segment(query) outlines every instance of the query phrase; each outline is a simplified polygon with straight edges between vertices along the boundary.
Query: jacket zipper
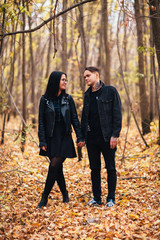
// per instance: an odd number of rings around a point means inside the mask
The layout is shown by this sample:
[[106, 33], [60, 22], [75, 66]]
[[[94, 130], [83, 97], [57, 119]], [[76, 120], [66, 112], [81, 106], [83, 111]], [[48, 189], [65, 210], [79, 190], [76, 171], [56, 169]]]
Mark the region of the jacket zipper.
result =
[[[54, 115], [53, 128], [52, 127], [51, 137], [53, 134], [55, 123], [55, 113]], [[47, 105], [54, 113], [54, 109], [52, 109], [49, 105], [49, 101], [47, 99]]]
[[102, 130], [102, 126], [100, 117], [99, 106], [98, 100], [99, 98], [97, 95], [96, 97], [98, 108], [99, 117], [100, 121], [101, 129], [103, 136], [104, 140], [105, 138], [104, 134]]

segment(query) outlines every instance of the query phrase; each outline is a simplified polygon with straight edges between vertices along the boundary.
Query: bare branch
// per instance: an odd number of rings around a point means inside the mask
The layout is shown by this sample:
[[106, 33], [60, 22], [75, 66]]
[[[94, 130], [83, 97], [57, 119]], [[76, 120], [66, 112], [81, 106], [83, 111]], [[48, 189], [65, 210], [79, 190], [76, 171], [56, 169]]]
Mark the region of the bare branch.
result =
[[19, 168], [14, 168], [14, 169], [6, 171], [0, 171], [0, 174], [12, 172], [16, 172], [14, 171], [18, 172], [25, 173], [25, 174], [31, 172], [29, 171], [24, 171], [17, 169]]
[[136, 177], [132, 177], [120, 178], [121, 180], [125, 180], [138, 179], [147, 179], [147, 177], [142, 177], [138, 176]]
[[2, 39], [6, 37], [7, 36], [18, 34], [25, 33], [33, 32], [40, 29], [41, 28], [49, 22], [54, 19], [57, 18], [62, 15], [75, 8], [88, 2], [93, 2], [97, 0], [86, 0], [82, 2], [80, 2], [66, 9], [55, 15], [51, 17], [46, 20], [44, 20], [41, 24], [36, 27], [32, 29], [24, 30], [13, 32], [1, 34], [0, 35], [2, 38]]

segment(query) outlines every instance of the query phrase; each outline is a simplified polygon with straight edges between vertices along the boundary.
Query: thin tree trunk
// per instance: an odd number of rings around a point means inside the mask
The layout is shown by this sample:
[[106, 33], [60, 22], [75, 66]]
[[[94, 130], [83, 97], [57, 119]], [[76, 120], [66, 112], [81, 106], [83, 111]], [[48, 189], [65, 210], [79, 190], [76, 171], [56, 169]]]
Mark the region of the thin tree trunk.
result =
[[[138, 60], [139, 78], [139, 82], [140, 98], [140, 102], [141, 118], [141, 122], [143, 134], [146, 134], [150, 132], [150, 128], [149, 113], [149, 108], [148, 99], [146, 93], [145, 81], [144, 70], [144, 60], [143, 51], [138, 50]], [[138, 48], [142, 47], [143, 49], [143, 37], [142, 24], [142, 20], [140, 11], [140, 7], [139, 0], [135, 0], [135, 14], [137, 30], [137, 36]]]
[[[153, 73], [154, 75], [153, 70], [153, 54], [151, 51], [150, 56], [150, 122], [152, 122], [154, 117], [153, 106]], [[154, 46], [153, 39], [152, 29], [152, 25], [151, 24], [150, 33], [150, 46], [153, 50]]]
[[[124, 58], [124, 69], [126, 75], [128, 70], [128, 66], [127, 51], [127, 28], [125, 22], [126, 24], [126, 12], [124, 8], [123, 11], [123, 15], [124, 29], [124, 35], [123, 44]], [[123, 9], [124, 7], [124, 0], [123, 2]]]
[[104, 82], [108, 85], [110, 85], [110, 59], [111, 61], [110, 56], [109, 42], [108, 37], [108, 1], [106, 0], [102, 0], [102, 27], [103, 37], [105, 57], [104, 76]]
[[[15, 50], [16, 52], [16, 35], [13, 35], [13, 58], [11, 64], [10, 77], [11, 81], [10, 86], [10, 91], [12, 95], [13, 86], [14, 82], [15, 78], [14, 80], [15, 70], [15, 66], [16, 54]], [[18, 17], [17, 22], [15, 27], [15, 29], [13, 24], [13, 30], [17, 30], [18, 24], [19, 14]], [[8, 104], [11, 108], [11, 103], [12, 105], [11, 101], [10, 97], [9, 96]], [[10, 111], [8, 114], [7, 121], [11, 120], [10, 119], [10, 113], [11, 115]]]
[[[150, 11], [152, 26], [153, 37], [154, 41], [154, 46], [155, 44], [157, 58], [159, 70], [160, 72], [160, 33], [160, 1], [158, 0], [151, 0], [149, 1], [150, 5]], [[155, 68], [155, 64], [154, 57], [153, 55], [153, 66], [154, 76], [155, 84], [156, 100], [158, 112], [159, 130], [158, 144], [160, 145], [160, 114], [159, 97], [159, 80], [157, 80]]]
[[[5, 19], [5, 15], [6, 11], [4, 8], [3, 12], [2, 25], [0, 29], [0, 34], [4, 35], [2, 34], [4, 34], [4, 29]], [[3, 36], [0, 40], [0, 57], [1, 57], [3, 46]], [[4, 4], [6, 4], [6, 0], [4, 0]]]
[[[63, 14], [62, 19], [63, 17], [62, 32], [62, 71], [66, 73], [67, 71], [67, 34], [66, 36], [67, 32], [67, 15], [65, 14]], [[67, 0], [63, 0], [63, 9], [64, 11], [67, 7]]]
[[[52, 36], [53, 32], [52, 34], [53, 28], [53, 23], [51, 20], [49, 30], [50, 31], [49, 38], [48, 50], [47, 55], [47, 65], [45, 77], [46, 79], [49, 75], [50, 65], [50, 60], [51, 50], [52, 40]], [[51, 0], [50, 16], [51, 17], [52, 16], [53, 6], [52, 8], [53, 2], [53, 0]]]
[[[17, 37], [13, 35], [11, 39], [11, 46], [10, 51], [13, 52], [13, 57], [11, 58], [10, 71], [9, 78], [8, 82], [10, 86], [9, 89], [10, 87], [10, 92], [12, 93], [14, 78], [14, 71], [15, 55], [15, 37]], [[11, 100], [9, 96], [8, 97], [8, 105], [11, 109]], [[9, 112], [7, 119], [8, 122], [10, 119], [10, 114]], [[14, 32], [14, 26], [13, 24], [12, 29]], [[13, 50], [14, 47], [14, 52]]]
[[[32, 107], [31, 111], [32, 117], [32, 127], [35, 128], [36, 119], [35, 114], [36, 116], [36, 112], [35, 95], [35, 71], [34, 62], [33, 49], [33, 45], [32, 34], [30, 31], [29, 36], [29, 42], [30, 56], [31, 72], [30, 71], [31, 79], [31, 99]], [[28, 19], [29, 29], [31, 29], [31, 19], [29, 16]], [[29, 5], [27, 1], [27, 9], [29, 12]]]
[[[144, 55], [144, 70], [146, 78], [146, 82], [148, 86], [149, 84], [149, 75], [148, 60], [148, 55], [147, 51]], [[147, 24], [147, 19], [145, 18], [143, 18], [143, 27], [144, 41], [143, 39], [144, 43], [144, 45], [147, 49], [148, 44], [147, 37], [146, 38], [148, 29]], [[142, 0], [142, 15], [144, 16], [146, 15], [145, 4], [146, 0]], [[148, 88], [149, 90], [149, 87]]]
[[[130, 80], [128, 78], [128, 65], [127, 50], [127, 45], [128, 41], [127, 40], [127, 27], [126, 22], [127, 24], [126, 13], [125, 7], [124, 3], [125, 4], [123, 0], [123, 15], [124, 31], [123, 45], [124, 59], [124, 72], [126, 79]], [[129, 128], [130, 118], [130, 107], [128, 103], [127, 106], [127, 125], [128, 129], [127, 131], [128, 133]], [[128, 92], [130, 95], [129, 86], [129, 81], [127, 81], [126, 84], [127, 90], [128, 88]], [[124, 156], [126, 145], [124, 148], [124, 151], [122, 159], [124, 158]], [[127, 140], [127, 134], [126, 135], [126, 142]]]
[[149, 1], [150, 5], [150, 12], [152, 25], [153, 37], [156, 50], [157, 57], [159, 69], [160, 71], [160, 1], [158, 0], [151, 0]]
[[[102, 42], [103, 44], [102, 37], [102, 23], [101, 26], [100, 25], [98, 33], [99, 45], [98, 47], [99, 49], [97, 63], [97, 67], [98, 65], [101, 70], [102, 68], [102, 61], [103, 63], [102, 59], [102, 55], [103, 49], [102, 50], [103, 46]], [[101, 20], [102, 22], [102, 19]]]
[[[21, 96], [20, 97], [19, 87], [20, 83], [21, 85], [22, 67], [22, 60], [21, 49], [20, 47], [18, 52], [17, 50], [18, 67], [18, 70], [16, 78], [16, 83], [15, 90], [16, 94], [15, 99], [16, 105], [19, 106], [19, 101], [20, 103], [19, 99]], [[18, 40], [18, 42], [22, 42], [22, 35], [19, 35]], [[17, 116], [17, 112], [15, 109], [13, 113], [14, 115], [15, 118]]]
[[[5, 15], [6, 13], [5, 8], [3, 11], [2, 24], [0, 28], [0, 34], [3, 34], [4, 30], [5, 20]], [[3, 43], [4, 40], [2, 36], [1, 38], [0, 41], [0, 64], [2, 64], [2, 57]], [[1, 109], [3, 100], [1, 96], [0, 97], [0, 114], [2, 112]], [[2, 72], [1, 75], [0, 89], [2, 92], [3, 87], [2, 80]], [[6, 4], [6, 0], [4, 0], [4, 4]]]
[[[73, 40], [74, 42], [73, 33], [73, 22], [72, 18], [73, 20], [73, 14], [71, 10], [70, 25], [70, 32], [71, 36], [70, 41], [70, 49], [68, 54], [68, 58], [71, 59], [72, 59], [73, 55]], [[74, 79], [74, 62], [71, 62], [71, 65], [69, 70], [71, 79]], [[71, 81], [71, 92], [73, 95], [75, 86], [75, 81]]]
[[87, 51], [85, 35], [84, 26], [84, 21], [83, 10], [83, 6], [80, 6], [78, 7], [79, 11], [79, 29], [81, 40], [81, 49], [80, 66], [80, 84], [82, 92], [83, 94], [85, 90], [85, 83], [83, 79], [83, 75], [85, 68], [87, 64]]
[[[25, 66], [26, 62], [25, 57], [25, 35], [23, 32], [22, 37], [22, 95], [23, 93], [22, 98], [22, 106], [23, 118], [26, 123], [26, 84], [25, 77], [26, 79], [25, 72]], [[22, 152], [24, 152], [24, 148], [26, 137], [26, 131], [24, 122], [23, 121], [22, 132], [22, 137], [21, 144], [22, 144], [21, 148]], [[25, 12], [22, 13], [23, 21], [23, 30], [25, 30]], [[24, 0], [22, 1], [23, 3], [23, 7], [25, 6], [24, 2], [25, 2]]]
[[160, 111], [159, 100], [158, 87], [158, 83], [156, 73], [155, 62], [155, 58], [153, 54], [153, 68], [154, 74], [155, 86], [156, 98], [157, 110], [158, 114], [159, 128], [159, 135], [157, 139], [157, 142], [160, 146]]
[[5, 128], [6, 121], [7, 113], [7, 108], [4, 113], [3, 125], [2, 132], [1, 140], [1, 144], [4, 144], [4, 140]]

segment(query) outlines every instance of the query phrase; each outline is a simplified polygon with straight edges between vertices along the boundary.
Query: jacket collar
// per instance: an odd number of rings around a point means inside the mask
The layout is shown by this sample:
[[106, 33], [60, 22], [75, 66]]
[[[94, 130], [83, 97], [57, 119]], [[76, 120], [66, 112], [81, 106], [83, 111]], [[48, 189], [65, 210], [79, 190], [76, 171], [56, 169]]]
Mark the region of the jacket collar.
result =
[[[91, 87], [90, 86], [84, 94], [86, 95], [86, 96], [90, 94], [92, 90], [91, 91]], [[100, 81], [101, 85], [101, 89], [106, 85], [101, 81]]]

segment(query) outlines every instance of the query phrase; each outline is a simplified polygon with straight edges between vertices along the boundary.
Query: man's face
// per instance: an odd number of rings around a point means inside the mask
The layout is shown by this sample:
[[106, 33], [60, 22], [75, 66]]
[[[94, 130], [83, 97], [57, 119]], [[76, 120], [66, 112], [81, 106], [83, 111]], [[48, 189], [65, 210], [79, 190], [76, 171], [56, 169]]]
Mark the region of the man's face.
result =
[[85, 70], [84, 75], [84, 79], [87, 85], [90, 86], [94, 85], [97, 81], [98, 77], [98, 73], [96, 72], [91, 72], [87, 70]]

